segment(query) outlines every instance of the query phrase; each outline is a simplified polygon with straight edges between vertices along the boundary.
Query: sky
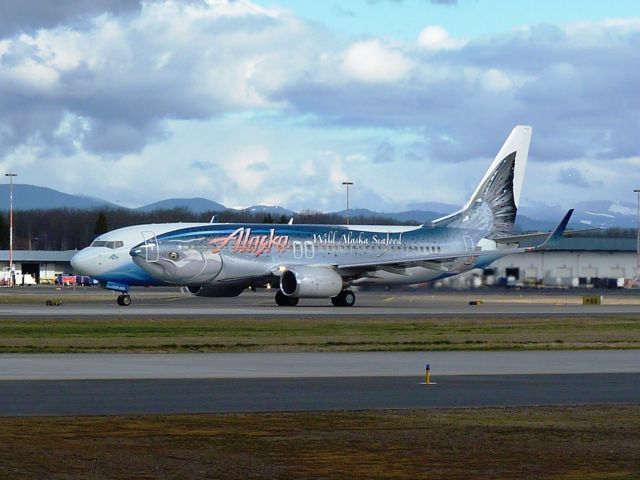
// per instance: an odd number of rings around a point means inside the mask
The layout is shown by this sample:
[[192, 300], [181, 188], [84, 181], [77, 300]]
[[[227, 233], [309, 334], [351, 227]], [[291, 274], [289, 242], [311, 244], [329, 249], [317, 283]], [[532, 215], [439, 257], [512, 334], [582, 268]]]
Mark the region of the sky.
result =
[[640, 185], [640, 4], [635, 0], [526, 1], [488, 0], [152, 0], [40, 0], [0, 0], [0, 168], [19, 174], [15, 182], [44, 186], [71, 193], [100, 197], [123, 206], [139, 206], [167, 198], [205, 197], [235, 208], [260, 203], [326, 211], [344, 208], [344, 180], [353, 181], [350, 206], [381, 211], [398, 211], [422, 202], [464, 203], [515, 124], [534, 126], [521, 204], [572, 207], [572, 202], [593, 200], [634, 201], [633, 190]]

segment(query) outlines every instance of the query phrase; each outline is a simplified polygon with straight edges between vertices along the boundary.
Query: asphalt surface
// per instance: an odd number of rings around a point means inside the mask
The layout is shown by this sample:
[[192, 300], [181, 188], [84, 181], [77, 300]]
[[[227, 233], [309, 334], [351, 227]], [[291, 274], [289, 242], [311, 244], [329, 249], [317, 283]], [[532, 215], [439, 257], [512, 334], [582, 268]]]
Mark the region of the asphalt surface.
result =
[[0, 380], [148, 379], [227, 378], [278, 378], [408, 376], [421, 375], [427, 362], [435, 375], [502, 375], [535, 374], [632, 373], [640, 373], [640, 350], [586, 350], [581, 351], [429, 352], [337, 352], [315, 353], [202, 353], [186, 354], [4, 354], [0, 355]]
[[[440, 352], [320, 353], [273, 354], [267, 353], [230, 354], [134, 354], [0, 355], [0, 416], [39, 415], [79, 415], [336, 410], [393, 409], [405, 408], [630, 403], [640, 403], [640, 351], [570, 351], [564, 352]], [[429, 361], [434, 385], [423, 385], [425, 365]]]
[[252, 308], [244, 307], [239, 308], [178, 306], [113, 308], [94, 305], [91, 306], [53, 307], [28, 307], [0, 308], [0, 317], [29, 317], [42, 316], [62, 318], [79, 317], [104, 317], [108, 315], [119, 317], [197, 317], [213, 316], [263, 317], [336, 316], [345, 317], [360, 316], [405, 317], [421, 315], [446, 316], [460, 316], [489, 317], [518, 315], [523, 316], [599, 316], [604, 315], [619, 316], [640, 315], [640, 306], [617, 305], [603, 306], [584, 306], [562, 305], [555, 306], [537, 305], [506, 306], [496, 305], [449, 307], [428, 307], [413, 308], [408, 306], [383, 308], [377, 307], [363, 307], [341, 308], [317, 306], [309, 307], [300, 306], [279, 308], [261, 307]]
[[[230, 298], [210, 298], [196, 297], [171, 289], [131, 291], [133, 303], [128, 307], [117, 306], [115, 294], [96, 288], [56, 290], [50, 287], [42, 289], [5, 290], [1, 292], [23, 301], [0, 303], [0, 318], [26, 318], [41, 317], [64, 318], [143, 317], [193, 317], [198, 316], [279, 317], [302, 316], [319, 317], [344, 316], [365, 316], [406, 317], [419, 315], [492, 317], [499, 316], [575, 316], [604, 315], [619, 316], [640, 315], [640, 291], [611, 291], [597, 292], [577, 290], [567, 291], [497, 291], [493, 290], [446, 292], [427, 290], [414, 293], [408, 292], [358, 292], [356, 305], [351, 308], [338, 308], [331, 306], [328, 299], [301, 299], [297, 307], [276, 307], [272, 292], [247, 292], [238, 297]], [[582, 305], [582, 295], [604, 294], [603, 305]], [[45, 299], [62, 299], [62, 306], [46, 306]], [[482, 305], [469, 305], [471, 300], [482, 300]]]
[[634, 403], [640, 402], [640, 373], [622, 374], [471, 376], [452, 376], [434, 377], [435, 385], [423, 385], [421, 377], [361, 377], [288, 379], [128, 380], [46, 381], [1, 381], [0, 414], [8, 416], [60, 415], [157, 414], [182, 413], [245, 412], [331, 410], [396, 409], [443, 407], [511, 406], [579, 404]]

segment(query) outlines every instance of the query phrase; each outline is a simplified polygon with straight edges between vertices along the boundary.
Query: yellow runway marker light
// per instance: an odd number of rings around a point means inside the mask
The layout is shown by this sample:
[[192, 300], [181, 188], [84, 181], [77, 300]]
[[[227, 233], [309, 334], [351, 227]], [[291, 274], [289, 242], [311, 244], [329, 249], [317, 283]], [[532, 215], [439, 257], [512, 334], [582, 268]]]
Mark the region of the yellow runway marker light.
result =
[[431, 369], [430, 368], [430, 364], [426, 364], [425, 371], [425, 381], [421, 383], [424, 385], [433, 385], [437, 384], [435, 382], [431, 382], [430, 377], [430, 373]]

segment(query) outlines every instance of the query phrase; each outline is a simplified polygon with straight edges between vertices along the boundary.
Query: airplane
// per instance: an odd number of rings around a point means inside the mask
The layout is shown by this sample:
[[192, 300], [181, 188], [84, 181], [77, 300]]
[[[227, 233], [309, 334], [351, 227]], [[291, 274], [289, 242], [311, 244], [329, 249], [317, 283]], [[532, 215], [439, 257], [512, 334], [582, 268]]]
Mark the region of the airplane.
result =
[[209, 224], [197, 226], [183, 226], [177, 229], [148, 235], [129, 251], [133, 261], [152, 278], [167, 285], [181, 285], [207, 296], [236, 296], [247, 288], [278, 286], [275, 301], [278, 306], [295, 306], [301, 298], [330, 298], [334, 306], [354, 306], [356, 298], [352, 287], [363, 285], [404, 285], [428, 282], [484, 267], [507, 254], [534, 251], [547, 248], [562, 235], [572, 214], [572, 209], [542, 244], [535, 247], [520, 248], [512, 235], [523, 182], [532, 130], [530, 126], [517, 126], [512, 131], [468, 201], [459, 211], [420, 226], [309, 225], [253, 224]]

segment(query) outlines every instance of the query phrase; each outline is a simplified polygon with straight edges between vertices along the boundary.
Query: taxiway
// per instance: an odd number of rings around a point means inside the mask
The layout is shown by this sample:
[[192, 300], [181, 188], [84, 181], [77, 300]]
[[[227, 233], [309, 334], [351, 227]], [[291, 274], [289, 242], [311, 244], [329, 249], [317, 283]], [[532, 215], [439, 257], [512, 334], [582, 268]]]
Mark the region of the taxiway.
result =
[[[351, 410], [475, 406], [509, 406], [618, 403], [636, 403], [640, 401], [640, 351], [583, 351], [579, 352], [454, 352], [368, 353], [230, 354], [156, 355], [136, 354], [1, 355], [0, 360], [0, 415], [76, 415], [331, 410]], [[434, 385], [422, 385], [424, 362], [431, 362]]]

